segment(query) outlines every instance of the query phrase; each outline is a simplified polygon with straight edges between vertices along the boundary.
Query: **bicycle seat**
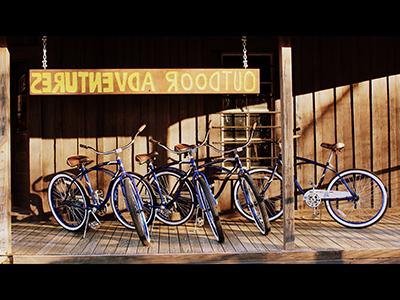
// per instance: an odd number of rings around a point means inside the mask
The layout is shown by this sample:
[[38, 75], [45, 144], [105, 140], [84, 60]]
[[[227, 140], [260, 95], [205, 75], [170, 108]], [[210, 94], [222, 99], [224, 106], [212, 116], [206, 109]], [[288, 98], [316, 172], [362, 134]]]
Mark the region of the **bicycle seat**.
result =
[[135, 156], [135, 160], [141, 165], [147, 162], [152, 160], [159, 155], [159, 153], [155, 151], [150, 152], [152, 153], [144, 154], [139, 154]]
[[174, 150], [177, 151], [181, 152], [188, 151], [191, 149], [197, 148], [195, 144], [190, 145], [186, 144], [177, 144], [176, 146], [175, 144]]
[[73, 156], [69, 156], [66, 161], [69, 166], [71, 167], [75, 167], [79, 165], [88, 165], [94, 162], [94, 160], [91, 160], [88, 156], [80, 155], [75, 155]]
[[341, 152], [344, 149], [345, 145], [344, 143], [339, 142], [335, 144], [323, 143], [322, 142], [320, 146], [324, 148], [329, 149], [333, 151]]

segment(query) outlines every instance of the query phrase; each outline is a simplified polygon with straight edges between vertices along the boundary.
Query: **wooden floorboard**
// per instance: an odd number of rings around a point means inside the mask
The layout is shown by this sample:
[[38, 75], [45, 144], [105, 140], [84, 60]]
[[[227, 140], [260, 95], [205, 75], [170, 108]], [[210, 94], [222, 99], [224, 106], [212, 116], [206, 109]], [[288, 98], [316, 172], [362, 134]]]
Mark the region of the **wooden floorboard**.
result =
[[295, 239], [296, 249], [291, 251], [283, 251], [283, 237], [282, 220], [272, 221], [272, 230], [267, 236], [263, 236], [253, 222], [240, 218], [221, 219], [225, 237], [225, 243], [217, 242], [208, 224], [196, 227], [192, 220], [178, 227], [169, 226], [155, 220], [151, 237], [151, 247], [146, 247], [142, 245], [135, 231], [125, 228], [115, 220], [105, 220], [97, 230], [89, 229], [84, 239], [81, 232], [77, 233], [65, 230], [59, 226], [43, 222], [39, 223], [18, 221], [12, 225], [13, 241], [13, 263], [216, 263], [220, 262], [229, 263], [303, 263], [400, 263], [400, 211], [389, 211], [380, 222], [370, 227], [362, 229], [352, 229], [343, 227], [324, 215], [319, 219], [312, 219], [311, 215], [297, 216], [295, 222]]

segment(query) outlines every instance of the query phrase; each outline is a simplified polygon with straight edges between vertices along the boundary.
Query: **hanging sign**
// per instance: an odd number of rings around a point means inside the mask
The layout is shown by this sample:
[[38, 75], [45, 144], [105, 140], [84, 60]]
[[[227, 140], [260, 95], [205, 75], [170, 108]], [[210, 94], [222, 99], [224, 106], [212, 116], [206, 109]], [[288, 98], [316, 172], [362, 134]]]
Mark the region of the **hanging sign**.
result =
[[255, 94], [259, 93], [260, 84], [259, 69], [73, 69], [75, 70], [67, 69], [39, 69], [35, 70], [30, 70], [30, 95], [92, 95], [115, 94]]

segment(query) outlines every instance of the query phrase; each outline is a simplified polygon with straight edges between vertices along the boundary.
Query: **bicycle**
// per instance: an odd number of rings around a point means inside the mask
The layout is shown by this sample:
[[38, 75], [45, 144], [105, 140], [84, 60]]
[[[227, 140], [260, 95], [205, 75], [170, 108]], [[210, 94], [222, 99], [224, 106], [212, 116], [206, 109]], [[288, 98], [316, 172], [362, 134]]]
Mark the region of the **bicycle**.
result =
[[[354, 228], [364, 228], [373, 225], [381, 219], [386, 211], [388, 205], [387, 194], [384, 184], [376, 175], [369, 171], [360, 169], [349, 169], [339, 172], [330, 164], [334, 154], [343, 152], [345, 145], [340, 142], [334, 144], [322, 143], [320, 146], [331, 151], [325, 164], [309, 159], [302, 157], [296, 156], [296, 166], [310, 164], [323, 169], [317, 184], [311, 183], [313, 188], [307, 189], [302, 187], [295, 176], [294, 179], [297, 195], [301, 194], [306, 205], [314, 210], [314, 215], [316, 215], [316, 210], [323, 201], [330, 216], [337, 222], [345, 227]], [[273, 221], [282, 216], [283, 212], [282, 195], [282, 176], [278, 171], [278, 167], [282, 166], [282, 157], [280, 152], [272, 169], [266, 168], [252, 170], [248, 171], [255, 180], [261, 195], [265, 198], [270, 221]], [[243, 207], [241, 203], [236, 203], [240, 213], [250, 221], [252, 217]], [[333, 177], [326, 186], [323, 182], [328, 171], [333, 172]], [[273, 143], [280, 147], [280, 141], [273, 141]]]
[[223, 243], [225, 238], [217, 209], [217, 202], [213, 195], [205, 174], [199, 171], [193, 156], [200, 147], [204, 146], [208, 138], [210, 131], [210, 127], [209, 127], [205, 137], [202, 142], [191, 145], [185, 144], [178, 144], [172, 149], [156, 140], [151, 138], [150, 141], [168, 151], [178, 155], [183, 154], [186, 159], [180, 161], [179, 164], [189, 164], [189, 168], [187, 172], [181, 171], [176, 173], [180, 178], [180, 182], [185, 182], [194, 195], [197, 201], [196, 218], [196, 224], [203, 225], [203, 218], [199, 218], [197, 217], [199, 209], [205, 214], [213, 234], [218, 242]]
[[156, 150], [150, 153], [144, 154], [139, 154], [135, 156], [135, 160], [141, 165], [146, 163], [149, 171], [147, 174], [143, 175], [143, 178], [149, 182], [153, 189], [154, 203], [155, 218], [168, 225], [177, 226], [185, 223], [190, 219], [194, 211], [196, 205], [196, 201], [193, 189], [189, 181], [184, 179], [187, 174], [178, 168], [173, 167], [171, 166], [179, 162], [175, 161], [160, 167], [156, 168], [154, 162], [159, 154]]
[[[206, 168], [213, 168], [220, 172], [224, 173], [226, 175], [218, 191], [214, 195], [217, 200], [218, 200], [225, 188], [228, 181], [235, 174], [239, 177], [234, 185], [234, 192], [233, 196], [236, 204], [238, 202], [246, 206], [246, 211], [250, 212], [250, 214], [257, 227], [263, 235], [267, 235], [271, 229], [271, 228], [264, 198], [260, 195], [258, 190], [253, 181], [250, 171], [246, 170], [243, 166], [238, 153], [243, 151], [251, 142], [257, 125], [255, 122], [252, 127], [251, 133], [246, 143], [241, 146], [228, 150], [221, 150], [208, 143], [205, 145], [222, 154], [234, 153], [234, 158], [224, 158], [211, 161], [200, 166], [198, 166], [199, 169]], [[228, 162], [232, 164], [232, 168], [230, 169], [223, 167], [216, 166], [216, 164], [224, 163]]]
[[[99, 155], [105, 155], [116, 154], [116, 160], [104, 162], [98, 164], [90, 168], [85, 167], [94, 162], [88, 156], [80, 155], [71, 156], [67, 158], [67, 163], [70, 167], [79, 169], [79, 174], [75, 175], [69, 172], [64, 172], [56, 174], [52, 179], [49, 185], [48, 192], [48, 199], [52, 213], [56, 220], [61, 226], [70, 231], [78, 231], [84, 228], [83, 238], [85, 238], [88, 226], [93, 229], [100, 227], [100, 222], [96, 215], [102, 216], [106, 214], [107, 210], [107, 203], [111, 198], [111, 203], [114, 214], [121, 223], [128, 228], [136, 230], [143, 245], [150, 246], [150, 236], [147, 224], [153, 220], [154, 216], [152, 190], [150, 184], [143, 179], [141, 175], [131, 172], [127, 172], [124, 168], [121, 158], [119, 157], [119, 153], [132, 146], [137, 136], [145, 129], [146, 125], [142, 125], [129, 143], [124, 146], [108, 151], [103, 152], [84, 144], [80, 144], [81, 148], [89, 149]], [[111, 177], [105, 198], [103, 192], [99, 190], [94, 191], [88, 174], [95, 171], [102, 172]], [[104, 167], [114, 166], [117, 168], [115, 172]], [[95, 220], [89, 224], [89, 217], [93, 216]], [[82, 181], [83, 179], [86, 183], [86, 189]], [[128, 221], [130, 217], [132, 222]]]

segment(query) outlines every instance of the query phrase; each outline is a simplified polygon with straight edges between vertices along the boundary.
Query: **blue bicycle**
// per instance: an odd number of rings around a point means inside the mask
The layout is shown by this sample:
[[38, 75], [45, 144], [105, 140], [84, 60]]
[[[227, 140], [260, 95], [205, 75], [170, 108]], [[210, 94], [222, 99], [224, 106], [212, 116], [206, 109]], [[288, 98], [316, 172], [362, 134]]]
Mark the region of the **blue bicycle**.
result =
[[[224, 242], [224, 235], [217, 208], [217, 202], [211, 190], [210, 186], [204, 173], [199, 170], [193, 156], [196, 153], [197, 149], [205, 145], [207, 141], [210, 132], [210, 128], [209, 128], [203, 141], [193, 145], [183, 144], [178, 144], [172, 149], [156, 140], [150, 138], [150, 141], [158, 145], [166, 150], [178, 155], [182, 154], [186, 157], [178, 163], [181, 164], [188, 164], [189, 168], [187, 172], [181, 171], [175, 173], [179, 177], [173, 186], [178, 187], [188, 186], [187, 191], [191, 193], [187, 199], [192, 199], [194, 193], [198, 206], [196, 216], [199, 208], [205, 215], [213, 233], [217, 241], [221, 243]], [[187, 200], [190, 201], [187, 212], [184, 215], [183, 223], [190, 218], [192, 210], [191, 208], [195, 203], [193, 200]], [[169, 208], [176, 202], [174, 201], [170, 201]], [[201, 223], [203, 222], [198, 222], [199, 218], [196, 217], [196, 224]], [[169, 169], [169, 173], [173, 173], [173, 169]]]
[[[100, 222], [96, 215], [102, 216], [106, 214], [107, 208], [106, 204], [111, 198], [111, 203], [114, 213], [119, 221], [128, 228], [136, 230], [143, 245], [147, 246], [150, 245], [150, 236], [147, 223], [150, 223], [154, 217], [152, 189], [149, 183], [145, 181], [141, 175], [134, 173], [125, 170], [121, 159], [118, 154], [133, 145], [137, 136], [145, 129], [146, 125], [142, 125], [134, 137], [127, 145], [108, 151], [103, 152], [86, 145], [80, 143], [80, 147], [91, 150], [98, 155], [105, 155], [116, 154], [116, 160], [104, 162], [96, 165], [90, 168], [85, 167], [94, 162], [88, 156], [80, 155], [71, 156], [67, 158], [67, 164], [71, 167], [78, 169], [80, 174], [76, 175], [70, 172], [62, 172], [55, 175], [50, 182], [48, 189], [48, 198], [51, 210], [54, 217], [61, 226], [70, 231], [76, 231], [84, 229], [84, 238], [88, 227], [95, 228], [99, 226]], [[88, 173], [95, 171], [103, 173], [111, 177], [111, 179], [105, 198], [102, 190], [93, 190]], [[113, 172], [105, 167], [115, 166], [117, 171]], [[89, 222], [90, 215], [96, 220]], [[82, 181], [84, 180], [86, 183], [86, 189]]]
[[[322, 143], [320, 146], [331, 151], [325, 164], [301, 157], [296, 157], [296, 166], [300, 167], [307, 164], [322, 168], [322, 172], [317, 183], [310, 181], [312, 188], [304, 189], [295, 176], [294, 180], [295, 186], [297, 189], [297, 193], [303, 195], [303, 199], [306, 205], [314, 209], [314, 215], [318, 214], [316, 210], [323, 201], [329, 214], [335, 221], [344, 226], [351, 228], [364, 228], [372, 225], [379, 221], [383, 216], [388, 206], [387, 193], [384, 184], [376, 175], [369, 171], [358, 169], [349, 169], [338, 173], [331, 164], [334, 153], [338, 154], [344, 150], [345, 145], [339, 142], [334, 144]], [[270, 221], [273, 221], [282, 216], [283, 212], [282, 193], [282, 176], [278, 171], [278, 167], [282, 166], [282, 158], [280, 152], [273, 168], [261, 168], [250, 170], [249, 172], [257, 186], [260, 194], [264, 197], [266, 204]], [[251, 213], [247, 210], [244, 202], [235, 197], [235, 204], [241, 214], [249, 220], [253, 219]], [[333, 172], [334, 176], [327, 184], [323, 183], [327, 172]], [[272, 141], [278, 146], [280, 151], [280, 145], [279, 141]]]

